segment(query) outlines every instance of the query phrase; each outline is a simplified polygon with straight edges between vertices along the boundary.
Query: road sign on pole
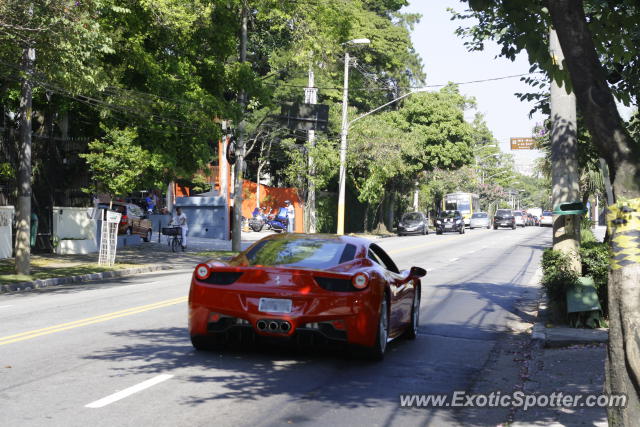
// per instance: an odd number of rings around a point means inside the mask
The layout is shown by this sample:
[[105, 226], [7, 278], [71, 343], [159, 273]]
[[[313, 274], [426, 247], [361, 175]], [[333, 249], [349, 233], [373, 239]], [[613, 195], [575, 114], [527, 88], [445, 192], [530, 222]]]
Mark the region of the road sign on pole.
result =
[[510, 137], [511, 150], [530, 150], [536, 148], [535, 140], [531, 137]]

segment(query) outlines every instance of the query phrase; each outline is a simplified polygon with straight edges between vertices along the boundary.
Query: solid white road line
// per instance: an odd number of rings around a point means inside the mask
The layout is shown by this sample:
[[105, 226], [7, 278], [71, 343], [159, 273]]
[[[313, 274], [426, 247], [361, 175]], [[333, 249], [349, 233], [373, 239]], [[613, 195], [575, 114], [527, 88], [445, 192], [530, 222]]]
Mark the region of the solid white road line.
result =
[[454, 258], [450, 259], [450, 262], [453, 262], [458, 260], [461, 258]]
[[88, 408], [100, 408], [122, 399], [167, 380], [173, 377], [173, 375], [166, 374], [162, 374], [136, 385], [120, 391], [104, 398], [85, 405]]

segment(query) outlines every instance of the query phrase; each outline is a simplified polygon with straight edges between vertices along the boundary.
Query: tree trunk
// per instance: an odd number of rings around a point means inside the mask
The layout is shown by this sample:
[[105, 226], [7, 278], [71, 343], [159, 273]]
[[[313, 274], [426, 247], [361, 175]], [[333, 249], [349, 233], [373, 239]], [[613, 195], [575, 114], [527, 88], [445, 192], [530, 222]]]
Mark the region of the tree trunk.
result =
[[369, 208], [369, 204], [368, 201], [365, 207], [363, 225], [363, 232], [366, 233], [368, 232], [368, 220]]
[[609, 423], [614, 426], [635, 425], [640, 418], [640, 285], [640, 246], [637, 237], [640, 227], [640, 149], [632, 141], [620, 117], [586, 23], [583, 2], [579, 0], [555, 0], [547, 2], [551, 17], [557, 32], [579, 105], [596, 147], [609, 166], [615, 196], [626, 209], [611, 204], [607, 221], [611, 231], [612, 256], [608, 287], [610, 322], [608, 355], [606, 368], [608, 393], [623, 393], [627, 395], [627, 404], [625, 408], [609, 408]]
[[[569, 92], [557, 82], [551, 80], [550, 91], [550, 101], [552, 126], [551, 137], [552, 200], [552, 204], [554, 208], [562, 203], [575, 202], [579, 196], [579, 178], [577, 154], [578, 147], [576, 123], [576, 99], [573, 92]], [[580, 215], [557, 215], [553, 214], [553, 249], [564, 253], [570, 259], [571, 269], [579, 275], [581, 271], [581, 264], [579, 256], [580, 242]], [[555, 31], [551, 30], [549, 35], [550, 53], [556, 62], [561, 66], [564, 58]]]
[[386, 214], [385, 223], [389, 231], [393, 230], [394, 216], [395, 196], [395, 192], [390, 192], [388, 199], [388, 203], [386, 207]]
[[32, 85], [30, 80], [33, 69], [35, 57], [35, 49], [27, 47], [23, 49], [22, 70], [25, 74], [22, 83], [20, 106], [21, 123], [20, 125], [21, 145], [18, 175], [18, 196], [16, 218], [15, 263], [16, 274], [30, 275], [30, 224], [32, 187], [31, 183], [32, 175], [31, 141], [32, 121]]

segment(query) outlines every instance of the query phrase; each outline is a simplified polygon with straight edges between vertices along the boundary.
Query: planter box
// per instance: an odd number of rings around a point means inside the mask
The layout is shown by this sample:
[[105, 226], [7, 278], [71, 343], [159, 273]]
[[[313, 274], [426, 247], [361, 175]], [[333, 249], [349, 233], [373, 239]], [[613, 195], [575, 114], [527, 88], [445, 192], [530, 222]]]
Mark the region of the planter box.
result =
[[75, 240], [69, 240], [61, 239], [58, 245], [55, 249], [55, 253], [59, 255], [85, 254], [94, 253], [98, 251], [96, 243], [93, 239]]
[[12, 239], [12, 226], [14, 214], [14, 210], [13, 206], [0, 206], [0, 259], [5, 258], [11, 258], [13, 254]]

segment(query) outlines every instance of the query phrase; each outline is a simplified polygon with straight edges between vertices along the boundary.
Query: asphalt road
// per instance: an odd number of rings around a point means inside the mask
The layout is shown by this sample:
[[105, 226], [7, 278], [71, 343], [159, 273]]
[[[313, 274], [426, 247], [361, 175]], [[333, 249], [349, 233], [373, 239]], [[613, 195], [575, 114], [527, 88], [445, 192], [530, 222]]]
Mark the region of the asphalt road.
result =
[[190, 426], [209, 425], [230, 426], [323, 425], [344, 426], [465, 424], [458, 414], [449, 408], [409, 409], [399, 406], [399, 393], [443, 393], [469, 389], [484, 368], [497, 341], [504, 332], [506, 316], [514, 311], [515, 301], [536, 289], [530, 282], [538, 266], [542, 250], [550, 244], [551, 229], [530, 227], [516, 230], [473, 230], [463, 234], [394, 237], [378, 241], [403, 270], [415, 264], [429, 270], [423, 284], [420, 333], [416, 340], [390, 343], [385, 361], [376, 363], [350, 359], [332, 350], [275, 347], [238, 349], [222, 353], [196, 353], [191, 347], [186, 330], [187, 316], [186, 301], [191, 271], [153, 273], [86, 286], [76, 286], [0, 297], [0, 426]]

